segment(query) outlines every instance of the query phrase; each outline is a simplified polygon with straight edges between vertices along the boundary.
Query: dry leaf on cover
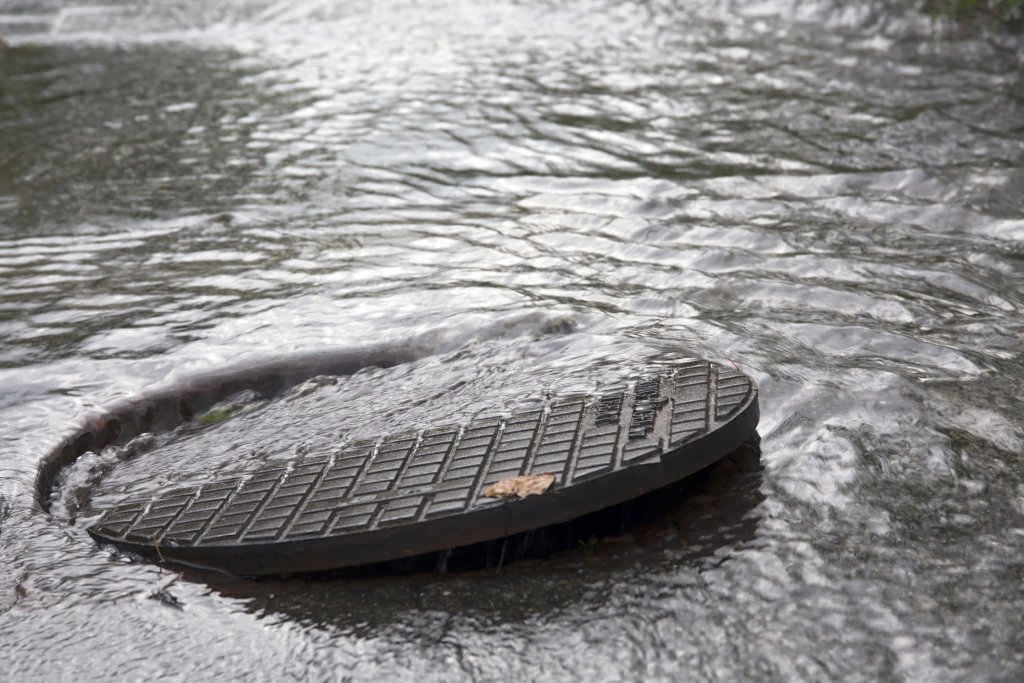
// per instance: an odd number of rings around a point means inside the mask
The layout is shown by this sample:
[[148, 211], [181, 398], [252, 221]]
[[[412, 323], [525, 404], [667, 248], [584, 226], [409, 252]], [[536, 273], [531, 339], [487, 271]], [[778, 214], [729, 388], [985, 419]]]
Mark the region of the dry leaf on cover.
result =
[[531, 495], [540, 495], [549, 489], [555, 480], [555, 474], [539, 474], [537, 475], [519, 476], [503, 480], [485, 488], [483, 492], [486, 497], [509, 497], [524, 498]]

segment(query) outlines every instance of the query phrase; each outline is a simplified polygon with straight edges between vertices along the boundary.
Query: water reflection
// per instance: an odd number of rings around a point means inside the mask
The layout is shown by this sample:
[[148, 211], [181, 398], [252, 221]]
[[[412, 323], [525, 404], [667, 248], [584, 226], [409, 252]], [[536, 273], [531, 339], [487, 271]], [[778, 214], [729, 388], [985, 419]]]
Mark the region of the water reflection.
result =
[[[1021, 668], [1021, 553], [1024, 536], [1020, 347], [1024, 332], [1021, 47], [1017, 38], [935, 32], [927, 18], [883, 3], [673, 2], [349, 3], [255, 0], [217, 8], [194, 0], [105, 4], [52, 0], [0, 9], [0, 31], [9, 45], [0, 59], [0, 574], [0, 669], [16, 679], [153, 677], [186, 669], [210, 678], [311, 677], [399, 678], [894, 679], [1012, 679]], [[183, 581], [168, 586], [183, 610], [149, 598], [170, 576], [96, 548], [80, 527], [40, 512], [33, 499], [36, 466], [81, 415], [150, 387], [233, 363], [333, 348], [379, 348], [416, 349], [409, 365], [358, 378], [352, 388], [388, 413], [426, 420], [447, 410], [508, 409], [542, 387], [593, 389], [611, 375], [690, 355], [732, 360], [753, 374], [762, 390], [763, 471], [754, 537], [706, 558], [632, 567], [528, 572], [485, 581], [480, 596], [513, 613], [512, 596], [577, 595], [577, 599], [494, 624], [482, 608], [460, 615], [438, 583], [397, 584], [382, 618], [373, 618], [373, 591], [330, 585], [334, 609], [374, 625], [357, 633], [312, 606], [289, 612], [286, 597], [258, 599]], [[149, 471], [140, 458], [106, 480], [130, 487]], [[383, 418], [352, 403], [359, 426]], [[316, 591], [295, 589], [294, 603], [309, 606]]]

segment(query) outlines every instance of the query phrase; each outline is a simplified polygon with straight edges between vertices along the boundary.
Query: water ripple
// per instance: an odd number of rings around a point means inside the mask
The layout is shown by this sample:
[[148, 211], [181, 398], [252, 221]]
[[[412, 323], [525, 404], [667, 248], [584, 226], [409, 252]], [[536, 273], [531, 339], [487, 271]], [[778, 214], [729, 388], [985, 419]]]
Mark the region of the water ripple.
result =
[[[1024, 116], [1019, 39], [940, 31], [924, 16], [883, 3], [693, 2], [333, 2], [254, 0], [222, 7], [191, 0], [97, 4], [51, 0], [0, 9], [0, 113], [0, 442], [0, 667], [23, 680], [199, 673], [207, 677], [381, 678], [506, 679], [1011, 680], [1022, 670], [1020, 553], [1024, 542], [1024, 428], [1018, 404], [1024, 299]], [[349, 437], [521, 407], [554, 392], [596, 390], [682, 354], [733, 361], [756, 377], [762, 390], [763, 463], [749, 481], [721, 471], [656, 534], [503, 574], [348, 582], [193, 583], [95, 548], [81, 522], [121, 495], [238, 471], [316, 444], [343, 412]], [[125, 395], [235, 362], [336, 348], [358, 355], [382, 347], [409, 362], [360, 373], [207, 431], [185, 432], [149, 455], [91, 454], [62, 474], [52, 518], [33, 506], [37, 462], [81, 414]], [[300, 410], [317, 435], [278, 429]]]

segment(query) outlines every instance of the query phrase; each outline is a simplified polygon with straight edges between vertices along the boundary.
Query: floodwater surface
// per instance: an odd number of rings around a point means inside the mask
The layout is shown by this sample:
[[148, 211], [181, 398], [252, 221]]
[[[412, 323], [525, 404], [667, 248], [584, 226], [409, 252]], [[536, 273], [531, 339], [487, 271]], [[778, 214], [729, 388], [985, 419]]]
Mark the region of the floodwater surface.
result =
[[[0, 10], [0, 304], [0, 680], [894, 680], [1019, 680], [1024, 673], [1024, 365], [1024, 44], [1012, 37], [943, 30], [912, 10], [870, 2], [520, 2], [253, 0], [237, 3], [13, 1]], [[690, 356], [734, 363], [760, 383], [762, 453], [708, 472], [661, 524], [505, 570], [406, 577], [202, 580], [98, 548], [83, 530], [96, 511], [127, 495], [249, 470], [310, 447], [301, 419], [346, 439], [515, 410], [563, 393], [601, 390], [649, 368]], [[239, 415], [127, 453], [88, 453], [60, 473], [42, 502], [34, 485], [41, 460], [91, 411], [154, 386], [174, 387], [183, 377], [312, 353], [357, 359], [356, 373], [306, 384], [272, 403], [251, 394]]]

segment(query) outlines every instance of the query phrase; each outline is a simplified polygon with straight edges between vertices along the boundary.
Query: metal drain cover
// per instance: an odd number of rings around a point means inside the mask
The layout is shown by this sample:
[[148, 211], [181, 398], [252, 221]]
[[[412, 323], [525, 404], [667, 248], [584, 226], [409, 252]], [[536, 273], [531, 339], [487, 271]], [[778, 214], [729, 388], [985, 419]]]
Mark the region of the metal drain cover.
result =
[[[129, 500], [107, 511], [88, 531], [97, 541], [160, 560], [217, 568], [239, 575], [253, 575], [319, 570], [374, 563], [462, 546], [563, 522], [622, 502], [674, 482], [717, 461], [753, 435], [759, 418], [756, 385], [742, 372], [705, 361], [692, 361], [639, 378], [630, 390], [598, 397], [569, 397], [540, 410], [474, 421], [466, 426], [443, 426], [419, 432], [398, 433], [348, 446], [335, 454], [270, 464], [246, 476], [168, 492], [154, 499]], [[519, 476], [554, 474], [554, 481], [544, 492], [522, 498], [485, 496], [488, 486]]]

